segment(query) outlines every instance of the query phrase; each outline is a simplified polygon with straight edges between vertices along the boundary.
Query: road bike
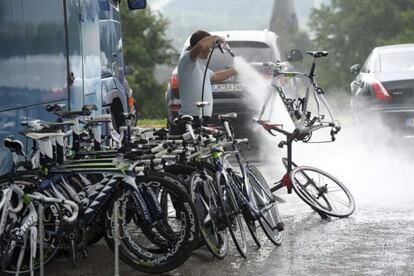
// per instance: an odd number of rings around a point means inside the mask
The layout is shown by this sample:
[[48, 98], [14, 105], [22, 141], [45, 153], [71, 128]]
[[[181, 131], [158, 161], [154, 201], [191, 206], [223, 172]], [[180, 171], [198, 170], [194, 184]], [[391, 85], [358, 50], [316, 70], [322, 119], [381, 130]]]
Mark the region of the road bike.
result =
[[[327, 56], [329, 52], [323, 51], [318, 51], [314, 52], [307, 52], [313, 59], [309, 73], [305, 73], [288, 71], [284, 71], [284, 63], [276, 64], [270, 62], [260, 63], [272, 76], [272, 89], [267, 96], [258, 118], [253, 120], [259, 124], [269, 133], [275, 137], [277, 132], [287, 137], [278, 144], [279, 148], [287, 147], [287, 157], [282, 159], [283, 164], [287, 172], [280, 181], [276, 182], [270, 191], [274, 192], [283, 187], [287, 187], [289, 194], [293, 189], [301, 199], [324, 218], [328, 216], [339, 217], [346, 217], [352, 214], [355, 209], [355, 203], [352, 195], [348, 189], [337, 179], [331, 175], [317, 168], [302, 166], [297, 166], [292, 160], [292, 146], [294, 141], [311, 142], [312, 135], [315, 131], [326, 128], [330, 129], [330, 141], [322, 141], [325, 142], [331, 142], [335, 141], [335, 137], [341, 129], [339, 122], [335, 119], [330, 107], [326, 99], [324, 90], [317, 84], [315, 77], [316, 59]], [[283, 129], [283, 125], [278, 123], [274, 123], [269, 120], [270, 116], [269, 111], [273, 108], [272, 105], [276, 96], [279, 96], [289, 115], [294, 125], [294, 130], [291, 132]], [[311, 89], [306, 88], [304, 97], [291, 98], [286, 95], [286, 84], [292, 84], [292, 77], [294, 82], [299, 78], [305, 79], [311, 83]], [[313, 98], [316, 112], [312, 113], [310, 110], [310, 102]], [[327, 112], [326, 115], [321, 112]]]

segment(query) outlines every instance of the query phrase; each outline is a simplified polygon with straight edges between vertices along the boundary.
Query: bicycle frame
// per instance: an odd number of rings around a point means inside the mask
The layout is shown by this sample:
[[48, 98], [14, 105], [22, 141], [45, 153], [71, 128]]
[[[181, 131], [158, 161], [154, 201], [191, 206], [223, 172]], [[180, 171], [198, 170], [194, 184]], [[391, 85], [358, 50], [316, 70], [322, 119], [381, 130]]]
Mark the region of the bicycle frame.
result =
[[[331, 141], [335, 141], [335, 136], [341, 129], [339, 123], [335, 118], [325, 97], [323, 89], [318, 85], [315, 79], [315, 73], [316, 62], [314, 57], [309, 74], [298, 72], [287, 72], [281, 71], [281, 65], [267, 63], [262, 65], [271, 66], [274, 68], [272, 81], [271, 85], [274, 91], [269, 91], [260, 113], [259, 118], [254, 120], [263, 126], [271, 135], [276, 136], [275, 131], [286, 136], [286, 140], [280, 142], [278, 147], [287, 146], [287, 163], [286, 167], [287, 173], [271, 190], [271, 193], [285, 186], [287, 187], [289, 195], [292, 191], [292, 189], [289, 177], [285, 177], [292, 171], [292, 142], [299, 140], [307, 143], [310, 139], [313, 131], [329, 127], [331, 128]], [[265, 113], [273, 107], [268, 105], [273, 103], [276, 94], [280, 97], [295, 127], [293, 131], [289, 132], [283, 129], [283, 125], [271, 123], [264, 119]], [[293, 99], [287, 98], [280, 83], [280, 77], [289, 78], [299, 77], [308, 79], [312, 86], [312, 92], [307, 88], [304, 98]], [[311, 95], [314, 97], [317, 108], [317, 116], [311, 119], [308, 109], [309, 100]], [[324, 116], [320, 112], [321, 106], [325, 107], [328, 112], [330, 120], [324, 122]], [[295, 108], [295, 101], [299, 101]]]

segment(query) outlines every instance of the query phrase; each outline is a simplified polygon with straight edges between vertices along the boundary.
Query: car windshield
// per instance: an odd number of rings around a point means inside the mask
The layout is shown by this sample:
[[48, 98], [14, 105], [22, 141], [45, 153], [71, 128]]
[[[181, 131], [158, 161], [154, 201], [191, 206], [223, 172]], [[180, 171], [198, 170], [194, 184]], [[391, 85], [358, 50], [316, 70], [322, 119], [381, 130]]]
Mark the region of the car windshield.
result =
[[410, 53], [404, 52], [406, 53], [381, 54], [383, 55], [380, 56], [381, 72], [414, 72], [414, 52]]
[[[272, 56], [270, 47], [266, 44], [261, 42], [243, 41], [229, 41], [228, 43], [231, 48], [232, 52], [237, 56], [241, 56], [248, 62], [256, 62], [273, 61], [274, 59]], [[209, 68], [214, 71], [221, 70], [226, 68], [233, 67], [233, 59], [230, 55], [226, 53], [222, 53], [217, 49], [215, 49], [212, 56], [210, 61]]]

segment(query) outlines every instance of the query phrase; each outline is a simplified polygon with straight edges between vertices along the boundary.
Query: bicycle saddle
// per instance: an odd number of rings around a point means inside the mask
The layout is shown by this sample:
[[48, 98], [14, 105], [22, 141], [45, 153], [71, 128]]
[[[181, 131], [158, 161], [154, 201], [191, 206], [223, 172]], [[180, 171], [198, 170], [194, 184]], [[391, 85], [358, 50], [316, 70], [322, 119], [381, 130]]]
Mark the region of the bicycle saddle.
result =
[[194, 120], [192, 116], [190, 115], [184, 115], [180, 118], [175, 118], [173, 121], [173, 122], [175, 125], [182, 124], [186, 124], [190, 123]]
[[328, 56], [328, 52], [326, 51], [307, 51], [306, 53], [310, 55], [315, 58], [324, 57]]
[[157, 130], [153, 132], [153, 135], [156, 136], [161, 137], [159, 138], [166, 137], [168, 133], [168, 131], [166, 129], [162, 128], [162, 129]]
[[211, 104], [207, 101], [202, 101], [204, 102], [196, 102], [196, 106], [199, 107], [203, 107]]
[[61, 132], [57, 132], [56, 130], [44, 129], [40, 130], [34, 130], [24, 131], [18, 132], [24, 136], [34, 140], [40, 140], [40, 139], [56, 137], [61, 136], [65, 136], [65, 134]]
[[227, 120], [236, 119], [238, 117], [237, 113], [233, 112], [225, 114], [219, 114], [218, 117], [219, 120]]
[[112, 121], [112, 116], [110, 114], [107, 114], [103, 115], [97, 116], [87, 119], [89, 120], [86, 120], [89, 125], [97, 124], [102, 123], [107, 123]]
[[71, 126], [75, 124], [72, 122], [40, 122], [40, 125], [46, 129], [50, 131], [52, 131], [62, 129], [66, 126]]
[[70, 118], [80, 116], [89, 116], [91, 115], [91, 111], [86, 110], [82, 110], [80, 111], [74, 111], [60, 112], [58, 115], [63, 118]]
[[67, 106], [64, 104], [48, 104], [48, 106], [47, 104], [45, 108], [46, 110], [46, 111], [50, 112], [63, 111], [63, 109]]
[[82, 111], [87, 111], [91, 112], [95, 110], [95, 111], [98, 110], [97, 106], [94, 104], [86, 104], [88, 105], [84, 105], [82, 108]]
[[18, 153], [18, 154], [23, 152], [23, 143], [18, 140], [14, 140], [11, 138], [5, 138], [4, 141], [4, 146], [10, 150], [12, 152]]

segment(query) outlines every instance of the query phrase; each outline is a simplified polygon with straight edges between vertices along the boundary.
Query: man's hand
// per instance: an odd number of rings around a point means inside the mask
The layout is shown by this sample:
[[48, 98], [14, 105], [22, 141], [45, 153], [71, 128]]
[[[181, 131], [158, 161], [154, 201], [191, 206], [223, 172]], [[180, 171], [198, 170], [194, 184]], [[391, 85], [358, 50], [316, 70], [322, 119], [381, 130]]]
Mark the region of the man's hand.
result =
[[205, 54], [208, 50], [212, 49], [217, 42], [217, 41], [221, 41], [225, 42], [224, 38], [219, 36], [213, 35], [214, 36], [209, 36], [205, 37], [202, 39], [191, 49], [190, 56], [192, 60], [195, 60], [200, 57], [203, 53]]
[[212, 78], [211, 77], [211, 82], [220, 82], [228, 78], [237, 74], [237, 72], [234, 68], [230, 68], [228, 69], [227, 69], [215, 72]]

